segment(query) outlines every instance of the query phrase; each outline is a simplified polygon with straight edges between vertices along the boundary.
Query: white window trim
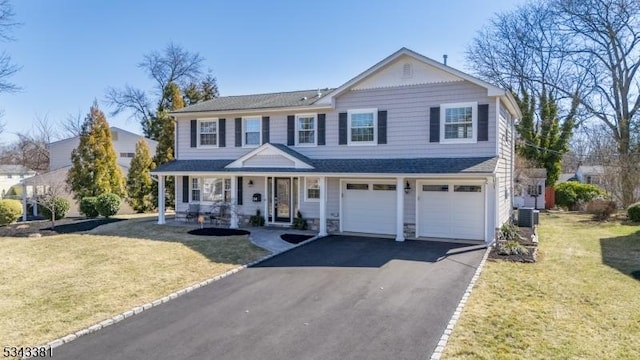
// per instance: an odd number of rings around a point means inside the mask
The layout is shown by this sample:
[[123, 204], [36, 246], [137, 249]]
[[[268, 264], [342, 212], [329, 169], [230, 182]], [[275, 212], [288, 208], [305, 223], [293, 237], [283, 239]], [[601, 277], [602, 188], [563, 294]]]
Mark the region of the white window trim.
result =
[[321, 192], [319, 198], [315, 199], [316, 198], [308, 198], [308, 186], [307, 179], [317, 179], [319, 182], [319, 177], [305, 177], [304, 184], [304, 201], [307, 202], [319, 202], [322, 196]]
[[[301, 114], [295, 114], [295, 146], [302, 147], [312, 147], [317, 146], [318, 130], [318, 118], [317, 113], [303, 113]], [[301, 117], [313, 117], [314, 121], [314, 143], [305, 143], [299, 144], [299, 124], [298, 119]]]
[[[242, 147], [245, 148], [254, 148], [258, 147], [262, 145], [262, 116], [256, 115], [254, 116], [250, 116], [242, 117]], [[259, 128], [258, 132], [259, 136], [259, 141], [258, 145], [246, 144], [246, 124], [247, 120], [255, 120], [253, 119], [258, 119]]]
[[[348, 146], [376, 146], [378, 136], [377, 132], [378, 124], [378, 108], [370, 108], [368, 109], [355, 109], [347, 111], [347, 142]], [[352, 114], [361, 114], [364, 113], [373, 113], [373, 140], [365, 142], [363, 141], [358, 141], [352, 142], [351, 137], [352, 130], [351, 123], [351, 118]]]
[[[218, 148], [219, 146], [220, 135], [218, 118], [200, 118], [202, 119], [197, 119], [197, 148]], [[201, 130], [200, 123], [203, 122], [215, 122], [216, 124], [216, 145], [201, 145], [200, 140], [201, 142]]]
[[[190, 177], [189, 180], [189, 203], [200, 203], [202, 200], [202, 183], [200, 178], [198, 177]], [[199, 195], [199, 200], [194, 200], [193, 197], [193, 190], [197, 190]], [[198, 188], [196, 189], [193, 186], [193, 179], [197, 180], [198, 184]]]
[[[212, 178], [212, 176], [192, 176], [189, 182], [189, 192], [190, 196], [189, 199], [189, 203], [197, 203], [205, 205], [211, 205], [220, 201], [216, 200], [214, 201], [208, 200], [204, 200], [204, 178]], [[198, 188], [200, 200], [199, 201], [193, 200], [193, 195], [192, 190], [193, 192], [193, 179], [197, 179], [198, 183]], [[230, 189], [225, 188], [225, 180], [231, 180], [231, 177], [217, 177], [213, 176], [214, 177], [223, 180], [222, 189], [223, 202], [224, 200], [226, 190], [231, 191], [231, 187]]]
[[[477, 131], [478, 123], [477, 114], [478, 102], [467, 102], [463, 103], [456, 103], [440, 104], [440, 143], [448, 144], [474, 143], [477, 143]], [[472, 107], [472, 138], [468, 139], [445, 139], [445, 127], [446, 109], [456, 108], [460, 108], [463, 107]]]

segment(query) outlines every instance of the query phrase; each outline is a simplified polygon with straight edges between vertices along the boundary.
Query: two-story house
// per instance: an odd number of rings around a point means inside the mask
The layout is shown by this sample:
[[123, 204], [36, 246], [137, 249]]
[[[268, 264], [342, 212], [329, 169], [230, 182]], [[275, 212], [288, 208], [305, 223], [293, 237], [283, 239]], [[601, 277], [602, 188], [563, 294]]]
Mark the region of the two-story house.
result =
[[[512, 202], [514, 119], [521, 117], [517, 105], [509, 92], [407, 49], [403, 48], [337, 88], [252, 95], [220, 97], [175, 111], [177, 142], [174, 161], [161, 166], [153, 172], [159, 176], [159, 192], [164, 193], [165, 176], [176, 176], [176, 208], [179, 213], [195, 202], [207, 207], [219, 201], [229, 203], [236, 210], [231, 213], [231, 227], [242, 225], [260, 209], [268, 225], [290, 225], [298, 209], [320, 236], [329, 233], [359, 233], [392, 236], [399, 241], [409, 238], [478, 240], [490, 243], [495, 239], [495, 230], [509, 219]], [[164, 223], [164, 199], [160, 198], [158, 223]]]

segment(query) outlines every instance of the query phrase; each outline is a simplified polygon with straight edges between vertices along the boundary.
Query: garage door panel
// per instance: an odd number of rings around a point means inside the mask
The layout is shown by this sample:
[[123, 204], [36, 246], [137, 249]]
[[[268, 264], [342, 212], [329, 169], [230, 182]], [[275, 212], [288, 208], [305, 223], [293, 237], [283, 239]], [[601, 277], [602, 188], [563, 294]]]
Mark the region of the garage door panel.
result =
[[342, 186], [343, 198], [343, 204], [342, 231], [355, 232], [387, 234], [395, 234], [396, 198], [395, 185], [377, 181], [365, 183], [347, 182]]
[[418, 236], [460, 239], [482, 240], [484, 236], [484, 190], [481, 185], [476, 185], [460, 183], [449, 183], [447, 184], [431, 184], [419, 186], [419, 195], [417, 210]]

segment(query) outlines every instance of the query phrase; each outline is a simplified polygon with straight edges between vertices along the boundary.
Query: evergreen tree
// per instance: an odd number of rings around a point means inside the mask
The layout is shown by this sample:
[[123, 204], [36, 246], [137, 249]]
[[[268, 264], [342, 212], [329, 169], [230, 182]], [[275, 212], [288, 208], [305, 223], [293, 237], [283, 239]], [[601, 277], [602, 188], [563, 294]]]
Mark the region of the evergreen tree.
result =
[[[163, 101], [156, 115], [156, 122], [160, 127], [159, 135], [157, 139], [158, 143], [154, 160], [155, 165], [161, 165], [174, 159], [174, 152], [175, 120], [168, 112], [179, 109], [184, 107], [184, 103], [181, 91], [178, 85], [170, 82], [167, 86], [163, 95]], [[175, 205], [175, 181], [174, 177], [168, 177], [165, 186], [166, 205], [171, 207]], [[157, 194], [157, 185], [154, 185], [154, 194]], [[154, 202], [157, 204], [157, 198]]]
[[113, 147], [110, 128], [104, 114], [98, 107], [97, 102], [94, 102], [82, 126], [80, 137], [80, 142], [77, 148], [73, 150], [71, 155], [72, 165], [67, 177], [67, 183], [77, 201], [88, 196], [97, 196], [103, 193], [113, 193], [121, 196], [125, 196], [125, 181], [123, 173], [118, 165], [115, 151]]
[[135, 154], [131, 161], [130, 168], [127, 177], [127, 182], [128, 202], [135, 211], [140, 212], [145, 212], [154, 209], [153, 182], [150, 173], [151, 169], [156, 167], [150, 155], [149, 148], [145, 139], [141, 138], [136, 144]]
[[552, 94], [548, 96], [544, 90], [540, 96], [540, 103], [537, 107], [535, 100], [531, 99], [527, 91], [523, 91], [521, 96], [514, 95], [523, 115], [516, 127], [521, 140], [516, 146], [517, 153], [537, 166], [547, 169], [546, 185], [554, 186], [560, 175], [562, 157], [569, 149], [569, 143], [573, 130], [578, 101], [574, 100], [568, 114], [561, 124], [558, 115], [558, 105]]

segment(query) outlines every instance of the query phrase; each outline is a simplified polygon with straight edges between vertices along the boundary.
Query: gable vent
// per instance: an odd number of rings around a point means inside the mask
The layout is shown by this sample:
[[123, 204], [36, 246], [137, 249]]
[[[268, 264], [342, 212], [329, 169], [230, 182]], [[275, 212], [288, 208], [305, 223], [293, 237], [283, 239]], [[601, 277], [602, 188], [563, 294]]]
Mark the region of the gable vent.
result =
[[402, 69], [402, 77], [405, 78], [411, 78], [413, 75], [413, 67], [411, 63], [404, 63]]

